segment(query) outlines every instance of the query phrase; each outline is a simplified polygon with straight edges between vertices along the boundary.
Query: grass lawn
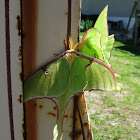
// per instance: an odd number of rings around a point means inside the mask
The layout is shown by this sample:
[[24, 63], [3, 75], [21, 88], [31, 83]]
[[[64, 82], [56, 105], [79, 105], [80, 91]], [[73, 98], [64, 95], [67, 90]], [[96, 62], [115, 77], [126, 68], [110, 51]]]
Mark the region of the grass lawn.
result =
[[[94, 138], [94, 140], [140, 140], [140, 51], [132, 49], [134, 45], [133, 45], [132, 41], [131, 41], [124, 43], [119, 41], [115, 41], [114, 45], [114, 49], [112, 51], [112, 56], [110, 62], [115, 72], [120, 74], [122, 79], [118, 79], [118, 82], [123, 84], [125, 89], [120, 93], [118, 91], [108, 92], [95, 91], [91, 93], [86, 93], [87, 103], [90, 115], [91, 122]], [[83, 34], [84, 33], [79, 34], [82, 36]]]

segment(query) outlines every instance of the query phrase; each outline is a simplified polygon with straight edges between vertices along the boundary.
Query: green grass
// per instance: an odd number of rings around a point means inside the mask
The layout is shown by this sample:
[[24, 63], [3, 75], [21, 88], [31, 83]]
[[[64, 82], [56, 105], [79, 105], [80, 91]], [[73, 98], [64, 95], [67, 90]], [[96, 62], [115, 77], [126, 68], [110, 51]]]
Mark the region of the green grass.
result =
[[[92, 94], [86, 94], [88, 107], [89, 107], [89, 110], [91, 122], [94, 138], [94, 140], [140, 140], [140, 50], [138, 50], [134, 49], [134, 46], [132, 41], [127, 42], [115, 41], [113, 50], [112, 51], [112, 56], [110, 60], [112, 67], [116, 73], [120, 74], [121, 78], [121, 79], [116, 80], [120, 83], [124, 85], [124, 89], [120, 94], [118, 91], [108, 92], [104, 92], [98, 91], [93, 93], [91, 97], [89, 96]], [[81, 35], [80, 39], [84, 33], [79, 34]]]

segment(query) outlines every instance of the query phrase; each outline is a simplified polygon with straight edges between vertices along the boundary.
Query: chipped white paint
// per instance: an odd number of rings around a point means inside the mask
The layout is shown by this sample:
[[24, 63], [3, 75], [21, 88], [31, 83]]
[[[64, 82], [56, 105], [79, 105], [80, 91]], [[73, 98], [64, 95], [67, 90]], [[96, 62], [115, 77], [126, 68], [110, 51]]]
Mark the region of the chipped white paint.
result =
[[[21, 49], [21, 41], [20, 30], [18, 30], [18, 16], [20, 21], [21, 20], [20, 5], [20, 1], [18, 0], [11, 0], [13, 1], [9, 1], [9, 12], [10, 30], [10, 51], [11, 59], [10, 57], [11, 63], [11, 82], [12, 88], [11, 86], [12, 94], [13, 110], [13, 114], [14, 130], [15, 140], [23, 140], [23, 119], [23, 106], [22, 97], [21, 97], [23, 93], [22, 88], [22, 83], [21, 78], [22, 70]], [[19, 23], [20, 25], [20, 22]]]
[[36, 140], [46, 140], [46, 137], [48, 140], [52, 140], [53, 134], [53, 129], [56, 123], [57, 119], [56, 120], [57, 112], [56, 108], [53, 107], [55, 107], [55, 103], [52, 100], [48, 99], [40, 99], [42, 100], [38, 100], [37, 103], [38, 107], [37, 110], [37, 123], [38, 129], [37, 127], [38, 132], [37, 130], [38, 136], [37, 134], [38, 139]]
[[[18, 101], [19, 98], [22, 93], [22, 82], [20, 79], [21, 67], [21, 58], [19, 58], [19, 49], [21, 45], [21, 38], [18, 34], [17, 25], [17, 15], [21, 16], [20, 15], [20, 1], [18, 0], [13, 0], [9, 2], [5, 0], [1, 0], [0, 3], [0, 139], [7, 140], [11, 140], [10, 121], [9, 109], [8, 92], [7, 75], [7, 71], [10, 72], [7, 68], [9, 68], [6, 66], [10, 65], [11, 75], [10, 80], [11, 78], [11, 83], [12, 87], [11, 88], [12, 100], [12, 104], [10, 107], [12, 106], [13, 110], [13, 121], [14, 129], [12, 135], [14, 135], [14, 139], [17, 140], [23, 140], [23, 128], [22, 130], [23, 122], [23, 104]], [[8, 65], [6, 61], [7, 60], [6, 43], [7, 38], [6, 37], [6, 31], [5, 12], [5, 4], [6, 2], [9, 6], [9, 17], [8, 14], [6, 18], [10, 17], [9, 18], [9, 26], [10, 32], [9, 30], [10, 38], [10, 62]], [[6, 11], [8, 10], [7, 8]]]
[[71, 140], [72, 138], [73, 124], [73, 114], [74, 104], [74, 100], [75, 99], [71, 98], [67, 106], [67, 108], [65, 112], [63, 123], [63, 140]]

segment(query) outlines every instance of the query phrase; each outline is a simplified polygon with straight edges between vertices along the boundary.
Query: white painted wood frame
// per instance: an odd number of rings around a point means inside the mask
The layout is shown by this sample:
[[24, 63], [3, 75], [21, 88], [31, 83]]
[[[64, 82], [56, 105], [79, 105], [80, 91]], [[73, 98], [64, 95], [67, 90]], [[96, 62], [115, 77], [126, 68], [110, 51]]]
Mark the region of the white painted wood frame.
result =
[[21, 12], [20, 1], [18, 0], [11, 0], [13, 1], [5, 0], [1, 0], [0, 3], [0, 139], [5, 140], [23, 140], [23, 132], [24, 134], [23, 125], [23, 107], [22, 96], [23, 92], [22, 87], [22, 64], [21, 45], [21, 23], [20, 21], [21, 17], [20, 10]]

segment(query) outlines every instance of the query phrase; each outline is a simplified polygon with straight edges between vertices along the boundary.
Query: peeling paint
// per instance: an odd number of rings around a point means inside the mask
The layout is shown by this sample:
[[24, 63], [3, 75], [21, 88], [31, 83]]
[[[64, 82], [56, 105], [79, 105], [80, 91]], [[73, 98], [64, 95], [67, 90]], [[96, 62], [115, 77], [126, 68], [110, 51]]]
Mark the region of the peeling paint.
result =
[[25, 135], [24, 131], [25, 133], [24, 128], [24, 122], [22, 125], [22, 132], [23, 140], [24, 140], [25, 136]]
[[19, 74], [19, 78], [22, 82], [23, 80], [23, 76], [21, 71]]
[[24, 97], [20, 94], [18, 99], [19, 103], [22, 103], [22, 97]]
[[18, 35], [21, 36], [21, 18], [18, 14], [17, 16], [17, 23]]
[[51, 112], [46, 113], [55, 117], [56, 117], [56, 114], [55, 114]]
[[42, 109], [43, 107], [43, 105], [40, 105], [39, 108]]
[[68, 12], [65, 12], [65, 15], [68, 15]]
[[68, 115], [64, 115], [65, 118], [68, 118]]
[[19, 55], [18, 53], [19, 60], [22, 60], [22, 48], [23, 47], [19, 46]]

